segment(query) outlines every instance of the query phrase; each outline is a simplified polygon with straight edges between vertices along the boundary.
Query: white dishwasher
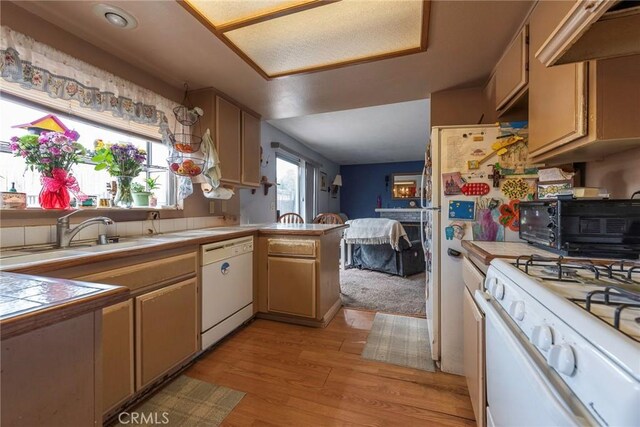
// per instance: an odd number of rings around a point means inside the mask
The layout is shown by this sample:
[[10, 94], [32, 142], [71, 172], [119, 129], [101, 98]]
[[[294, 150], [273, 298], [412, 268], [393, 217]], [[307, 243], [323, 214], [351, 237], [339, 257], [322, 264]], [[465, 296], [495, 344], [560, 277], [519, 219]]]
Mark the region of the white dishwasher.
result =
[[202, 288], [202, 322], [201, 329], [203, 350], [215, 343], [253, 316], [253, 237], [245, 237], [205, 245], [201, 246], [202, 260], [201, 272]]

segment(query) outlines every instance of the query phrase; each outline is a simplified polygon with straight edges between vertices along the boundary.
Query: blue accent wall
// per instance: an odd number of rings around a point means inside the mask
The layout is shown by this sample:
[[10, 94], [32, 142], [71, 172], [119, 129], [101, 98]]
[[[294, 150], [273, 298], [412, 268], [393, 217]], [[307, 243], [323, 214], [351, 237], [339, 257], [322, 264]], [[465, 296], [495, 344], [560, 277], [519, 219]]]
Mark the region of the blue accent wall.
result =
[[[391, 175], [395, 173], [414, 172], [421, 173], [424, 165], [423, 161], [405, 162], [341, 166], [340, 170], [343, 184], [340, 190], [340, 203], [341, 211], [347, 214], [349, 219], [379, 217], [379, 214], [375, 212], [378, 194], [380, 195], [383, 208], [408, 207], [408, 200], [391, 200]], [[385, 176], [389, 176], [389, 185], [385, 187]]]

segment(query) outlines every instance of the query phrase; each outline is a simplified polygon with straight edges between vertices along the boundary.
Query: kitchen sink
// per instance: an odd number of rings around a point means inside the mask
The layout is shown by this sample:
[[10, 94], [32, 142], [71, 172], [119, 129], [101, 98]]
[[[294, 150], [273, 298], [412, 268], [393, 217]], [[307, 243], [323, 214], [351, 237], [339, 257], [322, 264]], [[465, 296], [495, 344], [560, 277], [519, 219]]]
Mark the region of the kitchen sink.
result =
[[1, 259], [0, 263], [4, 266], [42, 261], [68, 257], [81, 256], [85, 254], [78, 250], [73, 250], [59, 249], [48, 252], [31, 253], [31, 254], [25, 252], [13, 251], [0, 254]]

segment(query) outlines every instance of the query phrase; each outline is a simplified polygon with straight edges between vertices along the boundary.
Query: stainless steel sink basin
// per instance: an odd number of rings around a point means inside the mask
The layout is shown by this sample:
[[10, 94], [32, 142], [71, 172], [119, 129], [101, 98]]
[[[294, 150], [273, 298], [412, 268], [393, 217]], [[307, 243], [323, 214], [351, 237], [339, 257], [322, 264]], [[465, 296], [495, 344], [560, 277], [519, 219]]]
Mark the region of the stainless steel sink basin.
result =
[[141, 247], [157, 243], [161, 243], [166, 242], [166, 240], [153, 238], [138, 238], [140, 239], [126, 240], [121, 240], [117, 243], [111, 243], [104, 245], [97, 245], [89, 247], [79, 249], [80, 252], [87, 253], [97, 253], [109, 251], [114, 251], [139, 246]]

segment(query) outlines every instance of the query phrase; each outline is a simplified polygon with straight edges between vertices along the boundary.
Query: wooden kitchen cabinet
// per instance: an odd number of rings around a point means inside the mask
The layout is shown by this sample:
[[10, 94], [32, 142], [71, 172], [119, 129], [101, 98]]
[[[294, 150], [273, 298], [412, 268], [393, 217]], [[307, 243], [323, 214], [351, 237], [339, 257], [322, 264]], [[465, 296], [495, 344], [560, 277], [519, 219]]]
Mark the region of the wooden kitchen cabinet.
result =
[[516, 98], [522, 95], [528, 84], [528, 26], [525, 25], [514, 40], [509, 46], [496, 66], [495, 77], [495, 88], [496, 110], [500, 111], [506, 108], [509, 103]]
[[530, 17], [529, 26], [530, 47], [529, 52], [529, 150], [533, 156], [580, 138], [587, 134], [587, 85], [587, 67], [586, 63], [570, 64], [548, 68], [535, 57], [535, 52], [539, 49], [574, 3], [554, 1], [551, 2], [538, 2]]
[[258, 187], [260, 183], [260, 118], [242, 109], [237, 105], [221, 96], [213, 88], [194, 91], [189, 93], [192, 103], [201, 107], [204, 112], [201, 121], [203, 130], [210, 129], [219, 156], [223, 182], [230, 184], [249, 187]]
[[136, 366], [136, 380], [137, 388], [142, 388], [160, 377], [174, 367], [194, 354], [198, 349], [197, 289], [196, 279], [192, 278], [140, 296], [135, 299], [136, 309], [136, 352], [138, 356]]
[[529, 120], [529, 148], [533, 162], [552, 164], [591, 161], [611, 154], [640, 146], [640, 95], [640, 55], [545, 67], [535, 55], [574, 4], [573, 2], [538, 2], [531, 16], [530, 24]]
[[242, 110], [242, 133], [241, 137], [242, 143], [242, 153], [241, 184], [248, 186], [259, 186], [261, 177], [260, 170], [260, 119]]
[[122, 302], [103, 309], [102, 351], [103, 363], [102, 370], [103, 374], [102, 401], [103, 413], [108, 412], [128, 399], [135, 392], [134, 381], [134, 342], [133, 319], [133, 299]]
[[275, 231], [259, 237], [258, 242], [258, 317], [316, 327], [325, 327], [341, 307], [339, 276], [339, 246], [343, 228], [336, 228], [336, 230], [314, 235], [306, 234], [304, 230], [300, 230], [300, 236], [285, 232], [281, 236]]
[[241, 183], [241, 112], [240, 108], [224, 99], [216, 95], [216, 146], [219, 156], [222, 175], [221, 180], [230, 183]]
[[306, 259], [286, 257], [269, 257], [268, 259], [268, 311], [272, 312], [305, 317], [315, 318], [316, 312], [316, 259]]

